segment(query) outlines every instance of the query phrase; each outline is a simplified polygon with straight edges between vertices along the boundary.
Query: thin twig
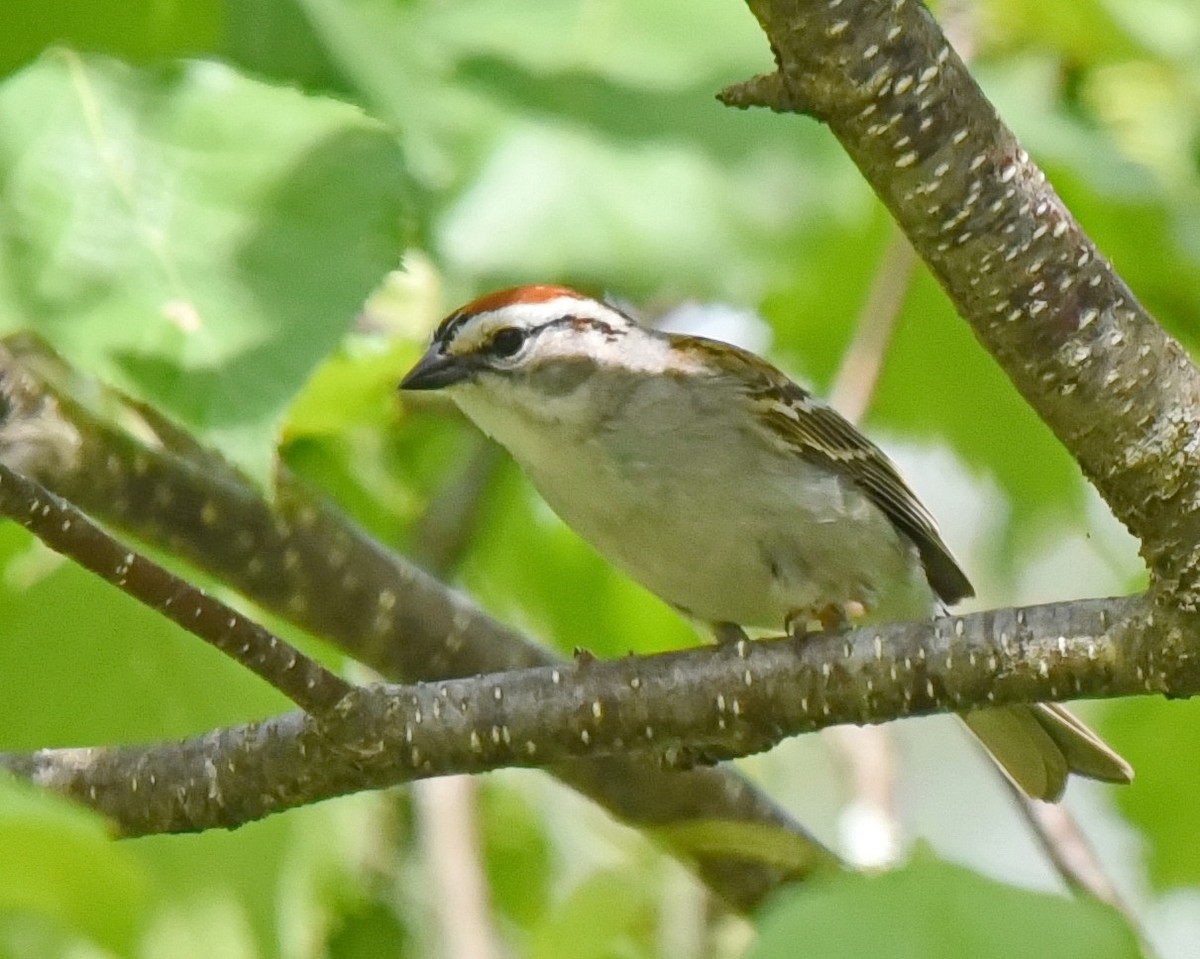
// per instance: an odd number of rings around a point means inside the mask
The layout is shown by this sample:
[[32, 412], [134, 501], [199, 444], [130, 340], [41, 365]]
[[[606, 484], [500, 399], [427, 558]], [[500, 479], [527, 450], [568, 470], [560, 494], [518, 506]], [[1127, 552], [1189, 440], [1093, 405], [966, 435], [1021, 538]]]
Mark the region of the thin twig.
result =
[[[414, 804], [431, 894], [429, 903], [438, 925], [441, 951], [445, 959], [492, 959], [499, 951], [490, 909], [490, 892], [483, 861], [478, 825], [478, 788], [469, 776], [451, 776], [413, 783]], [[461, 466], [452, 472], [439, 491], [430, 499], [413, 533], [412, 550], [413, 560], [437, 577], [444, 578], [458, 565], [477, 525], [481, 501], [493, 481], [502, 458], [498, 446], [479, 437], [472, 437], [473, 446]]]
[[1137, 914], [1115, 885], [1071, 812], [1063, 804], [1052, 804], [1030, 799], [1008, 777], [1002, 776], [1015, 804], [1054, 868], [1069, 889], [1113, 907], [1122, 915], [1138, 938], [1142, 952], [1147, 959], [1153, 959], [1156, 953]]
[[99, 527], [69, 502], [0, 463], [0, 511], [18, 521], [51, 548], [79, 564], [224, 653], [259, 676], [305, 710], [315, 715], [325, 714], [354, 687], [255, 622], [125, 546]]
[[489, 890], [479, 854], [479, 840], [476, 813], [476, 781], [467, 776], [450, 776], [417, 782], [414, 794], [421, 825], [420, 831], [426, 867], [431, 878], [427, 903], [437, 918], [441, 950], [444, 959], [492, 959], [498, 954], [488, 906]]
[[888, 242], [875, 273], [866, 299], [855, 323], [855, 334], [841, 361], [830, 392], [830, 404], [852, 423], [858, 423], [870, 406], [892, 335], [919, 260], [904, 234], [894, 225], [890, 228]]

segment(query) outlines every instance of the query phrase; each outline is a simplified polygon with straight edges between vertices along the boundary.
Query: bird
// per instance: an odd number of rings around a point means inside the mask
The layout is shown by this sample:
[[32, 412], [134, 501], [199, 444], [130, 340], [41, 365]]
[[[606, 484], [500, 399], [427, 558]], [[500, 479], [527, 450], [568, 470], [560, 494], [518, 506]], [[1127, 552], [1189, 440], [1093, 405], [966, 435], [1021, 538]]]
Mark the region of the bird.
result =
[[[720, 340], [649, 330], [617, 307], [564, 286], [532, 284], [491, 292], [453, 311], [438, 325], [426, 352], [398, 384], [401, 391], [443, 391], [476, 427], [507, 449], [552, 510], [611, 563], [688, 618], [707, 625], [719, 643], [743, 639], [747, 629], [842, 629], [853, 615], [888, 622], [924, 618], [974, 594], [971, 584], [942, 538], [936, 522], [885, 453], [840, 414], [761, 357]], [[1030, 797], [1054, 802], [1062, 796], [1070, 773], [1117, 784], [1132, 781], [1131, 766], [1067, 709], [1054, 703], [985, 708], [960, 714], [1008, 776]]]

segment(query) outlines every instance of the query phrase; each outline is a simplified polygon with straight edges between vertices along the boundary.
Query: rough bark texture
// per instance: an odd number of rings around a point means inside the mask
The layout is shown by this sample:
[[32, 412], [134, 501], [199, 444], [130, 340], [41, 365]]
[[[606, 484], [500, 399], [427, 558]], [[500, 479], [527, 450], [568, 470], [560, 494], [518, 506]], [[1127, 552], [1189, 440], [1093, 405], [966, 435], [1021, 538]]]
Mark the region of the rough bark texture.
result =
[[[1139, 638], [1162, 631], [1152, 606], [1135, 597], [996, 611], [819, 636], [732, 644], [609, 661], [580, 657], [576, 662], [410, 686], [356, 688], [320, 719], [300, 713], [213, 733], [175, 745], [43, 751], [30, 755], [0, 755], [0, 766], [88, 801], [113, 817], [125, 835], [231, 827], [273, 812], [344, 793], [452, 773], [477, 773], [502, 767], [548, 767], [570, 782], [595, 783], [598, 776], [617, 775], [650, 785], [674, 769], [677, 793], [664, 802], [652, 793], [638, 815], [648, 829], [725, 821], [725, 828], [772, 830], [788, 850], [791, 875], [804, 874], [823, 859], [819, 851], [771, 817], [715, 817], [701, 764], [768, 749], [785, 737], [842, 723], [872, 723], [910, 716], [1010, 703], [1165, 692], [1200, 693], [1200, 661], [1163, 655]], [[756, 795], [733, 776], [723, 778], [729, 802], [755, 809]]]
[[[469, 601], [378, 543], [285, 475], [273, 503], [194, 440], [146, 409], [136, 438], [82, 407], [67, 390], [79, 377], [37, 342], [21, 340], [0, 351], [0, 390], [5, 416], [0, 432], [0, 458], [103, 521], [192, 562], [285, 619], [328, 640], [393, 681], [435, 680], [554, 664], [554, 654], [490, 618]], [[41, 754], [39, 779], [108, 811], [123, 832], [137, 833], [230, 826], [327, 795], [365, 788], [353, 764], [329, 760], [332, 747], [308, 752], [306, 739], [282, 745], [269, 724], [141, 751], [74, 750]], [[554, 774], [627, 823], [658, 836], [697, 871], [715, 893], [738, 909], [749, 910], [781, 882], [837, 865], [837, 859], [783, 810], [732, 769], [700, 768], [671, 775], [644, 761], [612, 756], [556, 766]], [[732, 848], [688, 843], [688, 824], [713, 823], [786, 836], [787, 862], [755, 861]], [[223, 774], [212, 797], [204, 755], [227, 756], [244, 778]], [[239, 758], [252, 746], [260, 760], [253, 770]], [[143, 763], [155, 763], [153, 799]], [[338, 773], [347, 773], [343, 786], [331, 785]], [[284, 773], [285, 760], [303, 767]]]
[[[1, 372], [8, 417], [0, 438], [2, 460], [112, 524], [181, 555], [394, 679], [448, 679], [445, 684], [354, 692], [324, 721], [298, 715], [147, 749], [65, 750], [2, 758], [6, 767], [107, 810], [128, 834], [228, 826], [323, 796], [445, 772], [539, 763], [694, 862], [712, 888], [737, 907], [751, 908], [775, 885], [834, 859], [745, 781], [725, 770], [660, 771], [765, 748], [783, 736], [839, 722], [874, 722], [917, 713], [1013, 702], [1157, 692], [1186, 696], [1200, 691], [1193, 614], [1200, 610], [1200, 378], [1182, 350], [1157, 327], [1069, 214], [1040, 171], [996, 116], [928, 13], [914, 0], [748, 0], [777, 53], [779, 71], [727, 91], [728, 102], [809, 113], [827, 123], [874, 187], [981, 340], [1079, 461], [1119, 517], [1138, 538], [1155, 578], [1152, 599], [1086, 601], [1025, 611], [999, 611], [810, 640], [693, 651], [639, 661], [548, 666], [548, 655], [372, 540], [285, 478], [273, 505], [192, 442], [146, 412], [150, 446], [106, 424], [41, 382], [56, 366], [45, 356], [7, 357]], [[712, 841], [737, 830], [769, 832], [787, 853], [773, 862]], [[468, 681], [450, 677], [520, 669], [526, 671]]]
[[748, 0], [777, 53], [778, 73], [726, 91], [726, 102], [807, 113], [826, 122], [889, 209], [964, 317], [1016, 386], [1070, 450], [1116, 514], [1137, 538], [1164, 600], [1187, 613], [1200, 607], [1200, 376], [1183, 349], [1155, 323], [1070, 214], [1042, 172], [999, 118], [925, 7], [911, 0]]

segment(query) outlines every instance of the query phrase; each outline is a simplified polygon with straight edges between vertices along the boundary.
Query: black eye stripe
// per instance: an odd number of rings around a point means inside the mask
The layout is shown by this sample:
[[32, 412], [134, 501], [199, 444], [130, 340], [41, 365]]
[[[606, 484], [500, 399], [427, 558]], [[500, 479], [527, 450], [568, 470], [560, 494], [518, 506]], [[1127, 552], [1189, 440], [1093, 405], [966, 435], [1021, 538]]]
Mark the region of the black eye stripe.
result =
[[[495, 332], [490, 339], [475, 348], [473, 352], [503, 358], [515, 355], [530, 337], [551, 328], [567, 326], [580, 331], [592, 329], [611, 339], [618, 335], [618, 329], [611, 323], [594, 317], [566, 314], [547, 320], [534, 329], [524, 329], [516, 327], [503, 327]], [[441, 348], [443, 352], [448, 352], [450, 345], [475, 317], [471, 314], [459, 311], [446, 317], [434, 332], [431, 342]]]
[[445, 346], [452, 340], [467, 319], [463, 313], [455, 313], [446, 317], [435, 330], [432, 341]]

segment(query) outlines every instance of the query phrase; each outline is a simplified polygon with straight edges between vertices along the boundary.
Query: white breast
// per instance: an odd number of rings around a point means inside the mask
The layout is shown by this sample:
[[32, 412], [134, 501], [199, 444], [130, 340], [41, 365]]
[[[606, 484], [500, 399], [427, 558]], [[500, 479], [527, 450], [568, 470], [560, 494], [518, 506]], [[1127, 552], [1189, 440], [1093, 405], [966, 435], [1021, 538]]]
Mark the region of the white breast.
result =
[[778, 629], [793, 611], [855, 601], [893, 617], [925, 615], [933, 600], [912, 545], [896, 532], [890, 521], [852, 482], [780, 449], [732, 415], [728, 398], [679, 392], [695, 388], [664, 377], [635, 382], [603, 404], [584, 394], [568, 399], [579, 408], [541, 409], [536, 416], [492, 402], [481, 391], [466, 389], [454, 398], [473, 421], [508, 448], [554, 511], [604, 556], [662, 599], [706, 622], [727, 622]]

